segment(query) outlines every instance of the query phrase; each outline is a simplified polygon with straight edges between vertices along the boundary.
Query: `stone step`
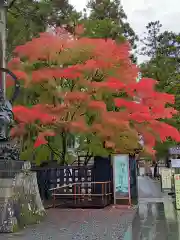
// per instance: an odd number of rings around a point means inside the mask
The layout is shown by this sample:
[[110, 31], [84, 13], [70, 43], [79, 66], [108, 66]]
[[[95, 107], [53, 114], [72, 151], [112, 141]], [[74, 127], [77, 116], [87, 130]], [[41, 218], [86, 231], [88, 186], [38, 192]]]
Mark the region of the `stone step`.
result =
[[0, 161], [0, 170], [8, 169], [9, 168], [13, 170], [14, 169], [22, 169], [23, 165], [25, 164], [24, 161], [12, 161], [4, 159], [3, 159], [1, 160]]
[[12, 178], [13, 179], [9, 178], [0, 178], [0, 188], [12, 187], [14, 182], [14, 179]]
[[0, 188], [0, 199], [2, 199], [5, 198], [3, 199], [9, 198], [13, 196], [13, 188], [11, 187], [12, 188], [8, 187], [10, 188]]

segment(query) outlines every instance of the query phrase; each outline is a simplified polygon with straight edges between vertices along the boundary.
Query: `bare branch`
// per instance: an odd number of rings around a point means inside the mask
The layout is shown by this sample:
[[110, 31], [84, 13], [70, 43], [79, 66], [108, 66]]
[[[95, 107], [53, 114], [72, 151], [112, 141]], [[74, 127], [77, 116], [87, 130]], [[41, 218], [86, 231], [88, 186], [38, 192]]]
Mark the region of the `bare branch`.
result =
[[17, 0], [12, 0], [12, 1], [9, 5], [8, 9], [12, 8], [16, 1]]

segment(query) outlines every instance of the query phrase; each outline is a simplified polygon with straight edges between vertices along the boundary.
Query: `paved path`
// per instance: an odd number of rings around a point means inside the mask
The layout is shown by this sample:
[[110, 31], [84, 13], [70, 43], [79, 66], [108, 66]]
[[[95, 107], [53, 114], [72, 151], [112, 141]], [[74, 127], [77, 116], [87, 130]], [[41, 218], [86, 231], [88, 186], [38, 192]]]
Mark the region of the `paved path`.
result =
[[109, 208], [101, 210], [70, 210], [52, 209], [48, 211], [47, 217], [44, 222], [40, 224], [33, 227], [30, 227], [20, 233], [12, 235], [4, 235], [0, 236], [0, 240], [65, 240], [91, 240], [100, 239], [104, 240], [117, 239], [122, 239], [129, 225], [131, 225], [136, 212], [135, 210], [124, 210]]
[[138, 176], [138, 195], [140, 199], [145, 198], [149, 198], [147, 199], [154, 198], [163, 198], [164, 194], [161, 191], [160, 181], [156, 181], [150, 178], [145, 176], [145, 177], [140, 176], [139, 178]]
[[102, 210], [67, 210], [53, 209], [49, 210], [45, 221], [38, 225], [26, 229], [20, 233], [12, 235], [1, 235], [0, 240], [69, 240], [96, 240], [117, 240], [115, 239], [124, 240], [180, 240], [180, 232], [179, 228], [180, 224], [180, 211], [176, 211], [170, 197], [161, 193], [160, 190], [160, 184], [146, 177], [139, 177], [139, 206], [138, 210], [123, 210], [111, 208], [107, 208]]
[[123, 239], [126, 240], [179, 240], [180, 238], [180, 233], [179, 229], [180, 221], [180, 213], [177, 211], [175, 211], [174, 206], [169, 202], [168, 201], [167, 206], [165, 202], [157, 203], [151, 202], [153, 203], [140, 203], [139, 210], [133, 222], [132, 227], [132, 236], [134, 237], [127, 239]]
[[131, 231], [133, 237], [128, 239], [128, 238], [123, 240], [180, 240], [180, 232], [179, 228], [180, 224], [180, 211], [175, 210], [174, 203], [171, 197], [166, 194], [162, 193], [161, 190], [160, 182], [153, 180], [148, 177], [139, 177], [139, 184], [138, 188], [139, 198], [139, 207], [135, 218], [134, 219], [132, 226], [129, 227], [129, 231]]

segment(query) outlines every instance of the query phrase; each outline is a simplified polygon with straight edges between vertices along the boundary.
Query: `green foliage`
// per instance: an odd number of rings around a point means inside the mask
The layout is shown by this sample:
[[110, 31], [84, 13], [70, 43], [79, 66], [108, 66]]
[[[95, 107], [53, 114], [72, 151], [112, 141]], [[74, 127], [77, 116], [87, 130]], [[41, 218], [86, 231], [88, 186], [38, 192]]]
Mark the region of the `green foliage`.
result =
[[146, 32], [142, 40], [141, 38], [140, 41], [143, 45], [143, 46], [140, 51], [140, 54], [143, 55], [147, 56], [151, 58], [154, 58], [152, 57], [156, 56], [156, 52], [159, 44], [158, 43], [158, 37], [159, 37], [162, 25], [159, 21], [154, 21], [156, 22], [149, 22], [146, 27]]
[[74, 21], [78, 18], [79, 18], [80, 14], [76, 12], [71, 4], [70, 5], [68, 0], [40, 0], [41, 8], [45, 9], [44, 10], [44, 14], [46, 17], [47, 23], [52, 26], [61, 26], [65, 24], [70, 23]]
[[163, 143], [157, 143], [155, 149], [157, 152], [157, 156], [158, 158], [162, 158], [166, 156], [168, 156], [168, 150], [169, 148], [177, 145], [177, 143], [173, 141], [170, 139], [168, 140], [162, 144]]
[[[161, 32], [161, 28], [162, 26], [159, 21], [149, 23], [146, 27], [147, 32], [142, 41], [144, 45], [141, 54], [151, 58], [149, 61], [141, 64], [140, 69], [141, 67], [142, 76], [152, 78], [158, 80], [157, 90], [160, 91], [175, 95], [175, 108], [180, 111], [180, 87], [179, 80], [180, 54], [179, 50], [180, 44], [180, 34], [172, 32], [164, 31], [166, 32]], [[170, 139], [164, 143], [160, 143], [156, 144], [157, 156], [160, 157], [166, 156], [168, 152], [168, 148], [177, 144]], [[165, 121], [175, 127], [179, 130], [180, 128], [180, 113], [172, 119]]]
[[74, 10], [73, 6], [66, 0], [60, 0], [62, 1], [56, 0], [42, 0], [38, 1], [34, 0], [16, 0], [12, 7], [8, 10], [7, 19], [8, 38], [7, 45], [7, 54], [8, 58], [10, 58], [15, 47], [24, 43], [37, 36], [40, 32], [44, 32], [50, 26], [56, 26], [58, 27], [64, 25], [62, 24], [76, 25], [78, 20], [81, 16], [81, 14]]
[[45, 31], [46, 27], [46, 22], [43, 8], [41, 7], [39, 2], [31, 0], [17, 0], [13, 5], [8, 11], [7, 17], [8, 39], [7, 44], [8, 58], [10, 58], [12, 51], [16, 46], [24, 43], [29, 40], [33, 37], [38, 35], [39, 33], [40, 32]]
[[122, 29], [115, 23], [110, 19], [106, 19], [100, 20], [97, 19], [93, 20], [88, 20], [84, 21], [85, 30], [84, 35], [88, 37], [95, 38], [106, 38], [104, 39], [110, 38], [115, 39], [119, 41], [124, 41], [125, 39], [122, 34]]
[[[138, 38], [128, 22], [127, 21], [127, 17], [119, 0], [112, 0], [114, 1], [107, 0], [99, 1], [95, 0], [91, 0], [88, 4], [87, 7], [89, 11], [90, 9], [90, 15], [88, 19], [85, 19], [84, 24], [86, 30], [85, 33], [88, 37], [97, 38], [111, 38], [117, 41], [121, 42], [125, 40], [129, 41], [133, 49], [136, 49], [136, 41]], [[136, 60], [135, 56], [132, 56], [132, 59]]]
[[92, 134], [87, 134], [89, 135], [81, 135], [78, 137], [79, 143], [79, 149], [76, 150], [79, 152], [84, 152], [86, 154], [96, 156], [108, 156], [110, 152], [106, 149], [103, 146], [103, 144], [101, 140], [96, 136]]

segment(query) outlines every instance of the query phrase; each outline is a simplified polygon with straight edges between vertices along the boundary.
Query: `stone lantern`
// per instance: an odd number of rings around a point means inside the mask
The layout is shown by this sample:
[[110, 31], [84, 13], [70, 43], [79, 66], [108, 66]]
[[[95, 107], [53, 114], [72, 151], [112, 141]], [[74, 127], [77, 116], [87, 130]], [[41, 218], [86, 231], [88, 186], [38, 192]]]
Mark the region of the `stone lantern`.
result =
[[[36, 175], [30, 171], [31, 165], [28, 161], [20, 161], [20, 146], [18, 142], [10, 137], [10, 130], [14, 122], [14, 119], [12, 109], [12, 105], [18, 94], [20, 86], [17, 77], [10, 70], [6, 68], [6, 15], [7, 9], [15, 1], [0, 0], [0, 233], [5, 232], [13, 232], [22, 227], [31, 223], [35, 223], [41, 219], [44, 214], [44, 211], [39, 194]], [[14, 81], [14, 90], [11, 99], [7, 100], [6, 97], [6, 75], [9, 75]], [[31, 206], [30, 211], [28, 206]], [[27, 216], [23, 217], [25, 213]], [[27, 222], [24, 221], [26, 217]]]

